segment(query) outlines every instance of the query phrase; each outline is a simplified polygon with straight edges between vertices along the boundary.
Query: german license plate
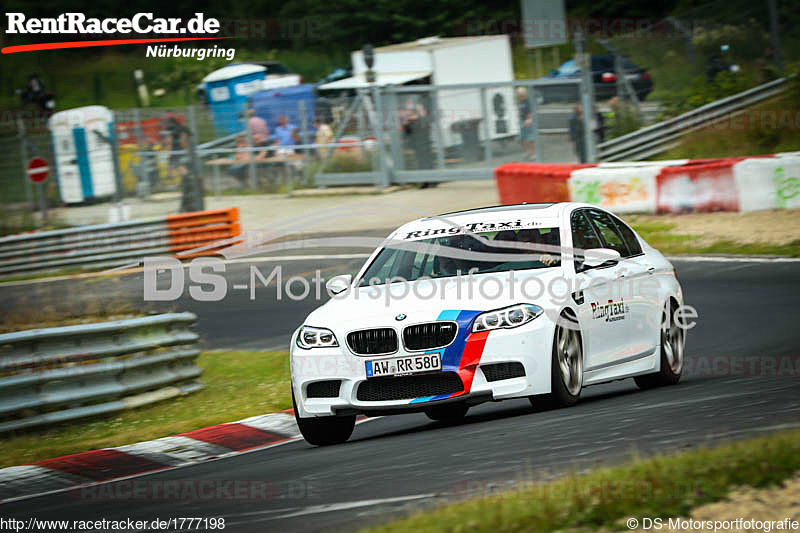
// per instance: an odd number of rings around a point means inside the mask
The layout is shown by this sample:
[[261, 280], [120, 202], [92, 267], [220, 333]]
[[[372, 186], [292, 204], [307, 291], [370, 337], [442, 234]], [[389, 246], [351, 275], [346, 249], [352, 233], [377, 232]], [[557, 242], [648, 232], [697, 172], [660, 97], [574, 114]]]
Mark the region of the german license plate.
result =
[[441, 356], [436, 352], [435, 354], [430, 354], [366, 361], [366, 374], [368, 378], [374, 377], [403, 375], [441, 370]]

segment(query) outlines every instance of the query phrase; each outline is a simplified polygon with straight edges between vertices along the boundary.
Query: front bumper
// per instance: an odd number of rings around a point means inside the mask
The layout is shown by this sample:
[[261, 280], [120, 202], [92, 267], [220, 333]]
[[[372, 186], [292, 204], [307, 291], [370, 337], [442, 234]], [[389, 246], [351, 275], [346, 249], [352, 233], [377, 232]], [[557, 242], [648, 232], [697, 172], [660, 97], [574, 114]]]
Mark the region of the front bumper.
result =
[[[469, 335], [455, 363], [451, 352], [443, 360], [443, 372], [456, 372], [463, 386], [463, 391], [437, 395], [377, 401], [358, 400], [358, 388], [367, 381], [365, 361], [382, 359], [382, 356], [355, 356], [345, 347], [305, 350], [297, 347], [292, 338], [291, 359], [292, 383], [299, 416], [304, 417], [363, 413], [372, 415], [395, 414], [421, 411], [436, 405], [459, 402], [465, 402], [472, 405], [488, 401], [550, 393], [550, 367], [554, 326], [543, 316], [518, 328], [496, 330], [486, 333]], [[520, 363], [524, 369], [524, 376], [489, 381], [484, 370], [487, 366], [499, 363]], [[340, 380], [338, 395], [334, 397], [308, 397], [308, 386], [316, 381]], [[385, 358], [419, 355], [423, 352], [409, 352], [402, 350]], [[433, 375], [429, 373], [413, 375], [404, 379]], [[450, 363], [444, 364], [446, 358]]]

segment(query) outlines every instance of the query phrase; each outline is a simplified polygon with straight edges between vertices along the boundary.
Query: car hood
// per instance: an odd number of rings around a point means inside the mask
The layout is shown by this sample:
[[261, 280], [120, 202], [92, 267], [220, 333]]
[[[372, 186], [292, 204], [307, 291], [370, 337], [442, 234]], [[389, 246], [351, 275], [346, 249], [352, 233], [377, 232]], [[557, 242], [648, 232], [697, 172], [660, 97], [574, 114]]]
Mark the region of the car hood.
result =
[[[489, 274], [473, 275], [471, 297], [468, 279], [464, 276], [459, 280], [455, 277], [358, 288], [336, 296], [308, 316], [304, 324], [320, 327], [346, 326], [348, 330], [393, 324], [399, 315], [405, 315], [408, 324], [439, 319], [444, 311], [485, 311], [522, 303], [536, 304], [546, 310], [560, 309], [571, 294], [561, 268], [546, 268], [525, 272], [514, 272], [512, 281], [506, 272]], [[550, 285], [554, 290], [547, 290]]]

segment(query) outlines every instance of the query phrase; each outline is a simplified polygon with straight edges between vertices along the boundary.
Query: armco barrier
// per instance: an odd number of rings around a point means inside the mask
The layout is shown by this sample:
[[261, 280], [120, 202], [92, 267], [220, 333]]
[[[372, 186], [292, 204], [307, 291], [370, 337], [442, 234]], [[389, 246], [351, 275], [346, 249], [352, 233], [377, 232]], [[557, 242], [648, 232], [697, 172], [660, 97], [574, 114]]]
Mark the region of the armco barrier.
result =
[[545, 202], [569, 200], [599, 205], [621, 213], [640, 212], [644, 213], [669, 212], [749, 211], [767, 209], [800, 208], [800, 152], [772, 155], [717, 159], [614, 163], [604, 163], [593, 165], [510, 163], [495, 169], [495, 177], [501, 202], [505, 204]]
[[193, 313], [173, 313], [109, 322], [23, 331], [0, 335], [0, 433], [124, 410], [200, 390], [203, 386], [195, 380], [203, 371], [194, 364], [199, 351], [195, 346], [198, 336], [187, 328], [197, 319]]
[[[0, 238], [0, 276], [67, 268], [101, 268], [136, 263], [146, 255], [179, 254], [180, 258], [202, 255], [212, 255], [231, 243], [231, 239], [241, 234], [238, 208], [232, 208], [171, 215], [161, 219], [86, 226], [53, 231], [37, 232]], [[199, 248], [195, 254], [190, 251]]]

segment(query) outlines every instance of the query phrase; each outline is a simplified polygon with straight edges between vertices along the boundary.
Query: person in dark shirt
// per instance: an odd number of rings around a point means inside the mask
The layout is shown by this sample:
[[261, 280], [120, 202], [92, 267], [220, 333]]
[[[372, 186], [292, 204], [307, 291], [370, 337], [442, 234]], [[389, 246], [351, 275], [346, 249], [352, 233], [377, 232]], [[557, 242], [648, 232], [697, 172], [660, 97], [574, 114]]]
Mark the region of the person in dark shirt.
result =
[[570, 117], [568, 121], [569, 138], [571, 143], [580, 163], [585, 163], [587, 158], [586, 156], [586, 152], [583, 115], [581, 103], [575, 105], [574, 112]]

